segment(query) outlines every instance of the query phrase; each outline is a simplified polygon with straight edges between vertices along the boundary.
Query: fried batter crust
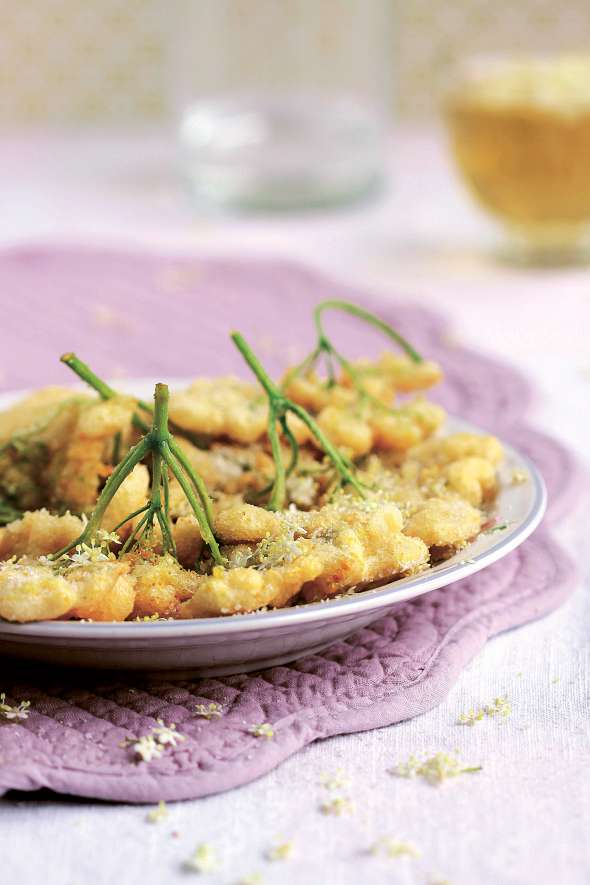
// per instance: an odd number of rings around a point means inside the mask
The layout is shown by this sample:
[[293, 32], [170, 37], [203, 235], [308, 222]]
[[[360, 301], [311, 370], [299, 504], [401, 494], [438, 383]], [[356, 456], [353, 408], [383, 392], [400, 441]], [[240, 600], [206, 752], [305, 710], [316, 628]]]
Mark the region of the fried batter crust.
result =
[[19, 557], [26, 556], [33, 558], [54, 553], [61, 549], [76, 539], [82, 531], [83, 525], [81, 519], [68, 513], [62, 516], [52, 514], [46, 509], [28, 512], [20, 519], [0, 529], [0, 560], [5, 560], [14, 556]]
[[0, 616], [8, 621], [23, 622], [38, 620], [64, 618], [88, 618], [99, 621], [123, 621], [132, 613], [135, 595], [133, 582], [128, 575], [130, 565], [124, 561], [114, 561], [100, 562], [70, 570], [64, 574], [55, 573], [51, 567], [28, 559], [26, 563], [7, 563], [0, 567]]
[[[404, 536], [400, 531], [401, 515], [396, 505], [387, 504], [379, 509], [367, 512], [358, 509], [346, 515], [340, 510], [338, 520], [336, 508], [322, 520], [307, 513], [307, 526], [313, 537], [293, 541], [290, 536], [270, 546], [268, 560], [272, 563], [278, 560], [279, 564], [266, 567], [264, 557], [258, 567], [215, 568], [212, 575], [201, 578], [191, 599], [179, 607], [179, 616], [183, 618], [208, 616], [252, 611], [265, 606], [282, 607], [302, 590], [305, 599], [313, 600], [330, 596], [350, 587], [420, 570], [428, 563], [428, 548], [421, 540]], [[284, 561], [280, 562], [282, 553], [281, 542], [284, 546]]]

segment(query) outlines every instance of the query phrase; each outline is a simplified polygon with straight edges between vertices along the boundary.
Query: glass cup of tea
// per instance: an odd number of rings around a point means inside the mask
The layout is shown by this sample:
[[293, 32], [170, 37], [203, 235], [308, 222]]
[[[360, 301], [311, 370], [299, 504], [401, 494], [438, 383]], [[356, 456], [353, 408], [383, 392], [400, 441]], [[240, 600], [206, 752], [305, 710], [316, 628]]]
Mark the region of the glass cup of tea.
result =
[[463, 178], [481, 205], [504, 223], [510, 234], [510, 252], [513, 257], [531, 263], [561, 263], [587, 258], [590, 239], [590, 56], [560, 56], [537, 57], [497, 56], [471, 58], [460, 64], [451, 80], [444, 103], [444, 113], [450, 136], [452, 151]]

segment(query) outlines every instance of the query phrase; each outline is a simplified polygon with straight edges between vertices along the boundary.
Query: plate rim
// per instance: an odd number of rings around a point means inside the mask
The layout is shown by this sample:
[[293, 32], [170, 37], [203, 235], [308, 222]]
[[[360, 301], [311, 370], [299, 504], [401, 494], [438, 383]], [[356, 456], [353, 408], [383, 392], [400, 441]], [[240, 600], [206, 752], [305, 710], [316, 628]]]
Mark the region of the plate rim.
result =
[[[509, 530], [493, 545], [472, 559], [434, 568], [414, 576], [396, 580], [357, 594], [279, 609], [226, 616], [145, 622], [128, 622], [40, 621], [21, 624], [0, 620], [0, 639], [80, 639], [143, 640], [154, 637], [155, 632], [160, 637], [190, 638], [269, 630], [274, 628], [334, 619], [345, 614], [360, 615], [372, 610], [376, 611], [446, 586], [469, 577], [503, 558], [523, 543], [540, 524], [547, 506], [547, 490], [540, 472], [530, 459], [502, 439], [505, 453], [527, 469], [533, 488], [532, 500], [527, 515]], [[154, 384], [152, 378], [118, 379], [118, 387], [133, 393], [133, 388]], [[2, 392], [0, 396], [0, 406], [28, 393], [36, 388]], [[447, 421], [474, 432], [487, 432], [472, 423], [448, 414]], [[168, 379], [170, 386], [187, 384], [191, 379], [183, 376]], [[81, 389], [81, 385], [64, 385], [75, 390]]]

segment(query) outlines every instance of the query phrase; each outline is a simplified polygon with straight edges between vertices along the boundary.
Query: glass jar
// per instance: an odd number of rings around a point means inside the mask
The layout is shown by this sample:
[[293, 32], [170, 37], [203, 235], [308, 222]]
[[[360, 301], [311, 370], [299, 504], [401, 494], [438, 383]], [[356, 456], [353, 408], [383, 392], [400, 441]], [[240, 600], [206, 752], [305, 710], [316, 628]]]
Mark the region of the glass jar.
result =
[[173, 63], [173, 83], [183, 167], [191, 189], [198, 202], [243, 209], [279, 209], [323, 206], [362, 197], [378, 187], [382, 179], [391, 83], [390, 0], [250, 0], [179, 0], [182, 12], [175, 19], [176, 36]]
[[445, 115], [450, 134], [452, 150], [464, 179], [479, 202], [502, 221], [510, 231], [515, 255], [533, 263], [575, 260], [586, 253], [590, 219], [590, 56], [518, 57], [495, 57], [469, 59], [458, 68], [445, 102]]

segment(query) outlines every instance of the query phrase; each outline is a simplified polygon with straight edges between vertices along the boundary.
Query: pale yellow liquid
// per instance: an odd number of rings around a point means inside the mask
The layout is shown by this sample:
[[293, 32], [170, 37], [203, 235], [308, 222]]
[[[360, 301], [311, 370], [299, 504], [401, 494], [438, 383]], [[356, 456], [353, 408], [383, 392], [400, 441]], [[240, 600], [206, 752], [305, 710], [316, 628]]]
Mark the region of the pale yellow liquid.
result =
[[545, 63], [541, 69], [521, 64], [478, 82], [467, 83], [450, 98], [445, 107], [454, 155], [467, 184], [483, 206], [540, 245], [560, 246], [576, 240], [590, 222], [590, 59], [563, 74], [563, 65]]

